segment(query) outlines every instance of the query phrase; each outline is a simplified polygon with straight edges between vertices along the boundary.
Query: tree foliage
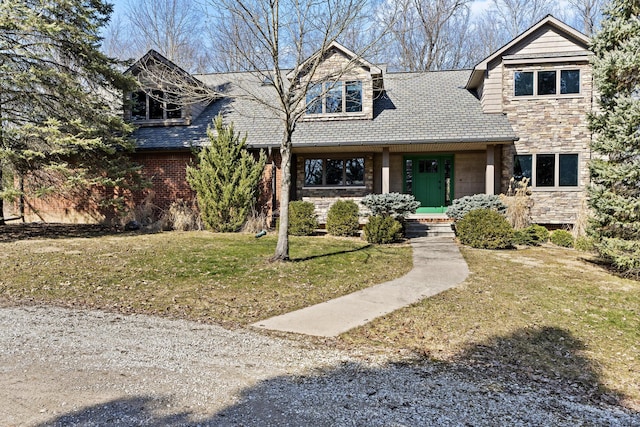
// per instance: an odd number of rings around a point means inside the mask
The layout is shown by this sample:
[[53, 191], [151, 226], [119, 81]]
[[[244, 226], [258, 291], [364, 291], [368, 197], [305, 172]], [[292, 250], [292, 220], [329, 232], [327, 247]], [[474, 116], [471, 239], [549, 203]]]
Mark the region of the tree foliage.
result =
[[239, 135], [235, 133], [233, 125], [225, 126], [222, 117], [218, 116], [213, 122], [214, 128], [209, 127], [207, 133], [211, 144], [201, 150], [198, 154], [197, 167], [187, 167], [187, 179], [191, 187], [196, 193], [203, 221], [206, 227], [216, 232], [234, 232], [239, 230], [244, 223], [256, 199], [258, 187], [266, 161], [266, 155], [261, 151], [257, 159], [246, 149], [246, 136], [241, 139]]
[[[108, 188], [122, 188], [139, 183], [136, 169], [122, 154], [134, 148], [126, 136], [131, 130], [114, 107], [123, 92], [133, 83], [116, 69], [119, 63], [100, 52], [100, 28], [107, 23], [112, 7], [101, 0], [5, 0], [0, 3], [0, 161], [3, 166], [0, 170], [20, 176], [28, 176], [32, 195], [55, 191], [71, 197], [88, 194], [87, 188], [102, 189], [91, 194], [108, 195]], [[122, 201], [111, 198], [111, 202]]]
[[594, 215], [592, 227], [600, 241], [597, 247], [601, 255], [622, 271], [633, 274], [640, 274], [640, 255], [637, 249], [637, 243], [640, 238], [640, 35], [640, 1], [630, 1], [612, 0], [605, 11], [602, 28], [593, 39], [592, 47], [595, 57], [593, 63], [594, 79], [599, 95], [599, 111], [590, 117], [591, 127], [595, 135], [591, 144], [593, 155], [590, 166], [591, 177], [590, 204]]

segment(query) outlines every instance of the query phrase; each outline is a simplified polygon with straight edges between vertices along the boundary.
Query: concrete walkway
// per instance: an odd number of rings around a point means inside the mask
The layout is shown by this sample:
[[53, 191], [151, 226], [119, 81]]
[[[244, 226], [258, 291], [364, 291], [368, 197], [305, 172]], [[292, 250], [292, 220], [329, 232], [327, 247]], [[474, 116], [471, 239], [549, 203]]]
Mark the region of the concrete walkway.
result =
[[464, 281], [469, 273], [468, 267], [452, 238], [448, 237], [421, 237], [410, 240], [413, 250], [413, 269], [403, 277], [367, 288], [348, 295], [289, 313], [261, 321], [251, 325], [258, 328], [327, 337], [334, 337], [355, 327], [363, 325], [374, 319], [448, 289]]

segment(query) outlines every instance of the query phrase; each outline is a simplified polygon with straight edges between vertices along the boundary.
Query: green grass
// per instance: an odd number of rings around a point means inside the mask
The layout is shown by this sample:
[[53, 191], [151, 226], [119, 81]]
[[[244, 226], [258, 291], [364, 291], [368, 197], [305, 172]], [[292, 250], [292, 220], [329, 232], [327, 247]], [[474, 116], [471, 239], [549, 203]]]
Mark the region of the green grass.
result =
[[[291, 238], [291, 263], [269, 263], [276, 242], [274, 235], [255, 240], [254, 235], [177, 232], [146, 235], [112, 235], [105, 231], [92, 236], [83, 229], [74, 234], [65, 228], [44, 231], [55, 238], [24, 239], [17, 226], [0, 235], [0, 304], [42, 303], [169, 316], [235, 326], [249, 323], [343, 295], [402, 275], [411, 268], [411, 250], [408, 245], [370, 246], [361, 240], [324, 237]], [[615, 276], [596, 265], [582, 259], [585, 253], [554, 247], [545, 247], [514, 251], [492, 251], [461, 248], [472, 273], [462, 285], [341, 335], [335, 342], [340, 346], [357, 347], [363, 352], [374, 351], [409, 354], [453, 364], [461, 364], [485, 372], [576, 387], [591, 396], [613, 396], [634, 409], [640, 408], [638, 377], [640, 370], [640, 283]], [[30, 231], [37, 238], [41, 229]]]
[[5, 272], [0, 280], [0, 301], [7, 303], [33, 302], [97, 308], [127, 312], [139, 312], [230, 324], [245, 324], [337, 297], [403, 275], [411, 268], [411, 248], [405, 245], [377, 247], [358, 239], [338, 239], [327, 237], [291, 238], [290, 252], [293, 262], [272, 264], [268, 260], [275, 250], [276, 239], [271, 235], [260, 239], [244, 234], [215, 234], [203, 232], [172, 232], [146, 235], [110, 235], [88, 238], [21, 240], [0, 243], [0, 271]]
[[640, 390], [638, 383], [640, 368], [640, 283], [620, 278], [581, 258], [585, 254], [572, 250], [544, 247], [517, 251], [492, 251], [461, 248], [472, 273], [462, 285], [345, 334], [341, 338], [347, 345], [366, 346], [383, 350], [405, 349], [426, 357], [448, 363], [458, 362], [534, 379], [558, 380], [564, 384], [577, 385], [592, 395], [610, 394], [625, 401], [631, 407], [640, 408]]

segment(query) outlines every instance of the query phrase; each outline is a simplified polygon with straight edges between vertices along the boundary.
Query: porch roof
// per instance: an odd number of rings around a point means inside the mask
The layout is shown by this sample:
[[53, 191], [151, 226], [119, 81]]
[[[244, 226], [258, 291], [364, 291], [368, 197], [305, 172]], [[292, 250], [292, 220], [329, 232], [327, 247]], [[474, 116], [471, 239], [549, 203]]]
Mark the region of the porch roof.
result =
[[[374, 119], [322, 120], [300, 120], [293, 136], [293, 148], [367, 146], [430, 144], [468, 144], [478, 143], [479, 147], [489, 143], [505, 143], [518, 139], [504, 114], [484, 114], [479, 100], [464, 87], [470, 76], [471, 70], [405, 73], [389, 73], [384, 75], [385, 91], [380, 93], [374, 103]], [[280, 123], [275, 112], [268, 104], [276, 101], [274, 89], [254, 73], [222, 73], [196, 76], [208, 86], [224, 89], [229, 96], [213, 101], [189, 126], [157, 127], [140, 128], [134, 134], [139, 150], [172, 150], [207, 144], [206, 129], [216, 115], [222, 113], [227, 123], [233, 122], [236, 130], [247, 135], [247, 143], [253, 147], [278, 147], [282, 138]], [[255, 102], [254, 95], [258, 96], [264, 102]], [[246, 96], [249, 91], [252, 96]]]

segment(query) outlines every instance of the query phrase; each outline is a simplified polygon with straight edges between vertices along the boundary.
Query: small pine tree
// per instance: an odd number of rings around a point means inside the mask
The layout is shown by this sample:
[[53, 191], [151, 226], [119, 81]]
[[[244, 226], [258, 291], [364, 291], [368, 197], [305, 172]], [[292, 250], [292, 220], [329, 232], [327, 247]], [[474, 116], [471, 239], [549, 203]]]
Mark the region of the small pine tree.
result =
[[640, 52], [637, 48], [640, 44], [640, 1], [612, 0], [605, 9], [601, 29], [593, 38], [592, 47], [595, 57], [593, 63], [594, 80], [599, 96], [599, 111], [590, 117], [591, 128], [595, 135], [591, 144], [593, 155], [590, 165], [591, 180], [590, 203], [593, 213], [592, 230], [598, 241], [596, 248], [600, 254], [623, 273], [640, 274], [640, 253], [637, 248], [640, 237], [640, 135], [638, 131], [640, 124]]
[[225, 126], [220, 115], [213, 120], [215, 131], [210, 126], [207, 132], [211, 144], [199, 151], [196, 167], [187, 167], [187, 180], [192, 189], [196, 192], [203, 223], [207, 228], [217, 232], [234, 232], [239, 230], [244, 223], [255, 201], [258, 187], [266, 161], [265, 153], [261, 151], [258, 160], [246, 149], [246, 136], [241, 139], [234, 131], [233, 124]]

